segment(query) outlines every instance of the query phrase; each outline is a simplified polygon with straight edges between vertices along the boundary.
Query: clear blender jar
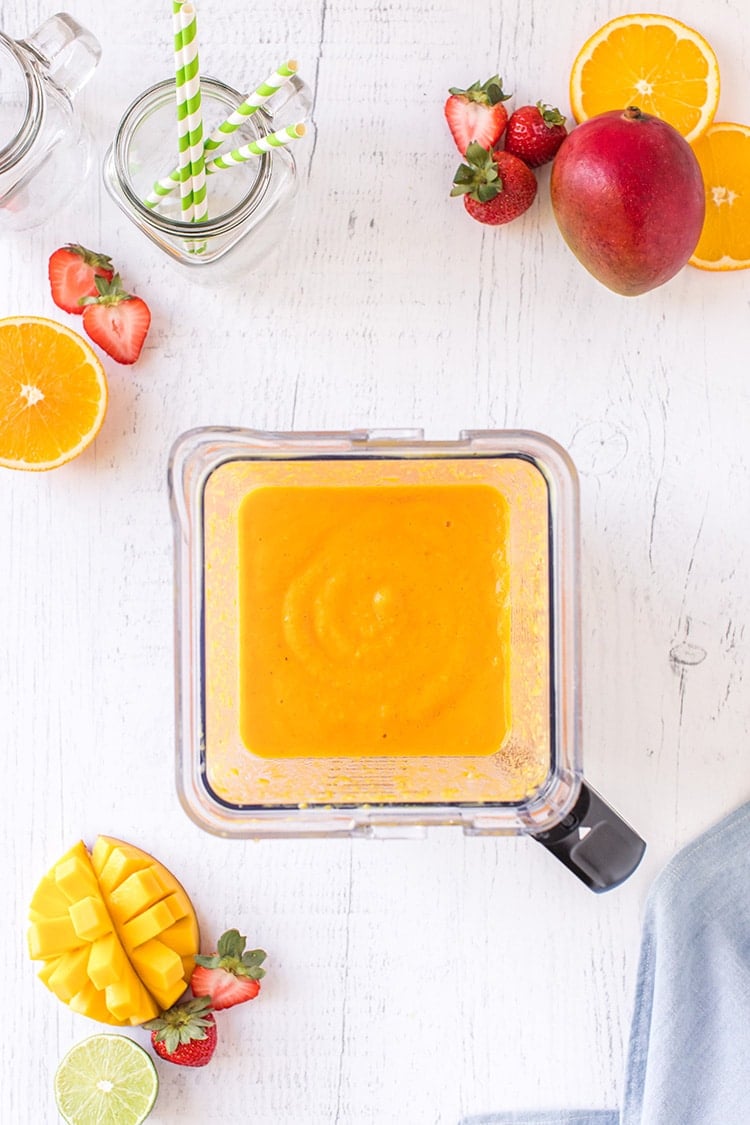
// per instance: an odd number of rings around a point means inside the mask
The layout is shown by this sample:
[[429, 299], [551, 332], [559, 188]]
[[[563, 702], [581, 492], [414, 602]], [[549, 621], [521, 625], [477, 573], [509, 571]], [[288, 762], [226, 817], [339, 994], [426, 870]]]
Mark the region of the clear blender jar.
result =
[[[585, 781], [581, 758], [577, 471], [564, 450], [544, 435], [526, 431], [467, 431], [454, 441], [425, 442], [421, 431], [274, 433], [216, 427], [187, 432], [173, 446], [168, 475], [175, 537], [178, 789], [185, 810], [204, 829], [226, 837], [410, 835], [438, 825], [459, 826], [468, 834], [526, 834], [538, 840], [596, 893], [616, 886], [636, 870], [645, 842]], [[419, 612], [394, 614], [383, 645], [376, 643], [383, 595], [399, 599], [401, 578], [389, 555], [404, 555], [404, 539], [413, 570], [404, 596]], [[395, 697], [395, 707], [415, 716], [410, 744], [386, 750], [367, 716], [382, 709], [385, 732]], [[456, 705], [455, 644], [478, 591], [484, 608], [460, 646], [474, 686], [462, 712]], [[494, 496], [504, 516], [467, 527], [461, 515], [467, 502]], [[423, 535], [420, 495], [448, 499]], [[374, 495], [379, 516], [371, 533], [357, 530], [361, 509]], [[483, 707], [494, 742], [474, 732], [477, 707]], [[489, 617], [499, 644], [474, 643]], [[280, 739], [266, 737], [269, 707], [279, 721]], [[271, 576], [279, 595], [275, 607], [258, 575]], [[391, 517], [407, 494], [414, 518]], [[422, 735], [439, 713], [460, 721], [433, 725], [426, 744]], [[447, 629], [442, 660], [435, 660], [435, 638]], [[394, 690], [388, 653], [396, 652], [399, 679]], [[361, 597], [369, 572], [376, 576], [372, 596]], [[302, 697], [296, 673], [315, 683]], [[326, 745], [326, 729], [349, 732]], [[507, 663], [507, 677], [493, 675], [496, 662]], [[346, 674], [363, 653], [361, 672]], [[455, 614], [445, 616], [446, 590]], [[407, 617], [425, 628], [402, 627]]]

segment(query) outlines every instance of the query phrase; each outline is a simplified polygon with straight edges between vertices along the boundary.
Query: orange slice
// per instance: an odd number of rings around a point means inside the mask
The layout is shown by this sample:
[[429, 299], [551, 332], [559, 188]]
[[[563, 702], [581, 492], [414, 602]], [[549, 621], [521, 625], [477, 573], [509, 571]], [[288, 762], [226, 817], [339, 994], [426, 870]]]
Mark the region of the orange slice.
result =
[[706, 194], [706, 216], [699, 241], [689, 263], [701, 269], [715, 271], [739, 270], [750, 267], [750, 126], [735, 123], [721, 122], [714, 125], [692, 146], [702, 171]]
[[78, 455], [93, 441], [104, 420], [108, 397], [106, 378], [101, 362], [87, 342], [75, 332], [54, 321], [37, 317], [14, 317], [0, 320], [0, 466], [13, 469], [46, 470], [58, 467]]
[[690, 142], [701, 136], [711, 123], [718, 105], [720, 85], [718, 63], [712, 47], [697, 31], [668, 16], [653, 14], [630, 14], [609, 21], [588, 39], [574, 61], [570, 82], [570, 106], [576, 121], [581, 122], [600, 113], [633, 105], [670, 123]]

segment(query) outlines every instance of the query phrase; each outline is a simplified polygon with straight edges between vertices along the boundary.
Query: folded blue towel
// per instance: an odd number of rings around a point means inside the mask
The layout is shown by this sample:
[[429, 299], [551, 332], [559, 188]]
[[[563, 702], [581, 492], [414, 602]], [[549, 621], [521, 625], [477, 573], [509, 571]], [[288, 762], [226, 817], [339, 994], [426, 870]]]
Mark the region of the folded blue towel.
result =
[[750, 1125], [750, 807], [748, 803], [682, 850], [657, 877], [647, 900], [621, 1111], [504, 1112], [469, 1118], [462, 1125]]

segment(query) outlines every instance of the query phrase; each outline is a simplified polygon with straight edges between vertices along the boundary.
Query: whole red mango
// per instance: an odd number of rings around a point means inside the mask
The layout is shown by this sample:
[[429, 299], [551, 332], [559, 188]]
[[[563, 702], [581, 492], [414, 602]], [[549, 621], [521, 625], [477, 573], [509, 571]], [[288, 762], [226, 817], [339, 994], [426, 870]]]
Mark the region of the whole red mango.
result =
[[700, 238], [705, 212], [705, 192], [699, 165], [688, 143], [671, 125], [634, 107], [593, 116], [570, 133], [554, 159], [550, 184], [552, 207], [563, 238], [584, 267], [608, 288], [624, 296], [639, 295], [667, 282], [686, 264]]

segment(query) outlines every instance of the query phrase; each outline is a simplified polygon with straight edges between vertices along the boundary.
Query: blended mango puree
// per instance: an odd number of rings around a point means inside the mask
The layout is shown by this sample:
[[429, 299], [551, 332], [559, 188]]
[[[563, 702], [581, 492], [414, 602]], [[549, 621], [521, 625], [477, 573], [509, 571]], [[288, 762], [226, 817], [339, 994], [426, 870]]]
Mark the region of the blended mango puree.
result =
[[264, 758], [460, 755], [490, 755], [500, 750], [509, 728], [509, 673], [510, 623], [508, 557], [508, 507], [502, 493], [488, 484], [329, 486], [259, 486], [246, 493], [239, 509], [239, 717], [241, 738], [249, 751]]

